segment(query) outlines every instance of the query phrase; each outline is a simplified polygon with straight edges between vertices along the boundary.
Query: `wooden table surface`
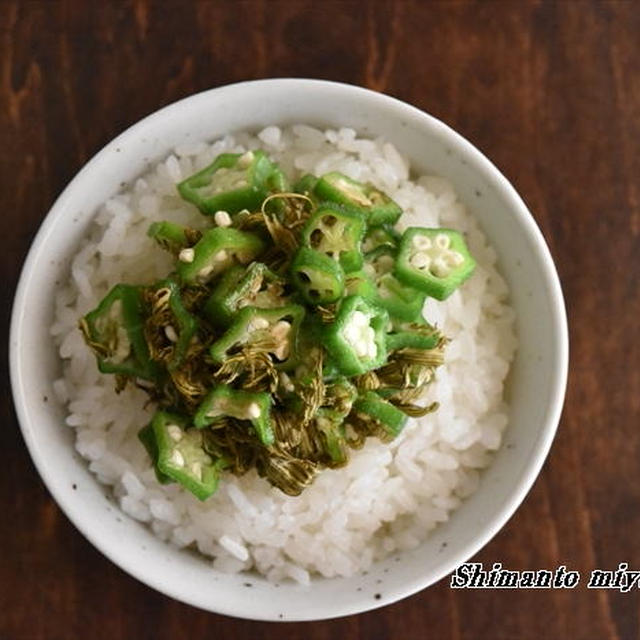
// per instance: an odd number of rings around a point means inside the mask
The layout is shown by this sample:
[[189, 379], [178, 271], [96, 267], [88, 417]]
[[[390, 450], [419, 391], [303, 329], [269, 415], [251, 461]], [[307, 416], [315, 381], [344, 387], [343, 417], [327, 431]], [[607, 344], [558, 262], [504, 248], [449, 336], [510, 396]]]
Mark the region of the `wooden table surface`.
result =
[[559, 270], [570, 318], [571, 366], [565, 412], [550, 456], [529, 497], [504, 529], [476, 557], [476, 561], [518, 569], [553, 568], [561, 564], [581, 572], [584, 582], [575, 590], [452, 591], [446, 580], [395, 605], [362, 615], [318, 623], [269, 624], [233, 619], [197, 610], [156, 593], [111, 564], [78, 533], [53, 502], [34, 469], [20, 435], [10, 398], [7, 370], [3, 366], [0, 496], [4, 511], [0, 524], [0, 638], [231, 638], [344, 639], [423, 638], [638, 638], [640, 631], [638, 588], [629, 593], [585, 589], [584, 581], [593, 567], [615, 569], [621, 561], [640, 569], [640, 293], [640, 5], [636, 2], [544, 1], [362, 2], [260, 0], [241, 2], [68, 1], [16, 2], [0, 1], [0, 206], [6, 230], [2, 235], [2, 328], [8, 330], [9, 303], [30, 241], [54, 199], [83, 164], [112, 137], [148, 113], [196, 91], [246, 79], [285, 76], [318, 77], [361, 85], [396, 96], [444, 120], [473, 142], [501, 168], [528, 203], [549, 244]]

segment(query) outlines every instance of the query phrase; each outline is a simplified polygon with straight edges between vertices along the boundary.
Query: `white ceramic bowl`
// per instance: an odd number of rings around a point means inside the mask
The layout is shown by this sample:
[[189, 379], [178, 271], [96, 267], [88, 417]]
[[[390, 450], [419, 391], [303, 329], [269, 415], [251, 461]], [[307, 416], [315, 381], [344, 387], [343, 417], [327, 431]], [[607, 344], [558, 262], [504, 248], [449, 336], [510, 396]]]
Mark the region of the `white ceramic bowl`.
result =
[[[316, 80], [284, 79], [241, 83], [204, 92], [163, 108], [127, 130], [98, 153], [77, 175], [55, 203], [38, 232], [23, 269], [14, 304], [10, 341], [11, 376], [16, 409], [27, 446], [43, 479], [56, 501], [74, 524], [104, 555], [144, 583], [174, 598], [211, 611], [246, 618], [272, 620], [322, 619], [360, 612], [394, 602], [436, 582], [476, 553], [505, 523], [527, 494], [545, 459], [557, 427], [565, 392], [568, 352], [566, 316], [557, 274], [543, 237], [520, 197], [501, 173], [477, 149], [443, 123], [402, 102], [362, 88]], [[85, 462], [74, 452], [72, 430], [64, 425], [64, 409], [56, 405], [50, 384], [59, 375], [60, 361], [49, 335], [57, 281], [68, 279], [69, 261], [98, 206], [146, 168], [149, 160], [161, 160], [175, 146], [188, 140], [211, 139], [227, 132], [300, 122], [320, 126], [351, 126], [363, 134], [386, 137], [408, 156], [417, 172], [430, 171], [452, 180], [458, 193], [479, 220], [499, 256], [499, 265], [509, 284], [517, 317], [518, 351], [510, 379], [510, 422], [503, 446], [482, 478], [480, 489], [419, 548], [376, 564], [366, 575], [343, 579], [313, 579], [309, 588], [284, 583], [277, 588], [254, 575], [250, 592], [244, 585], [248, 577], [212, 573], [210, 561], [160, 542], [146, 527], [123, 515], [90, 473]]]

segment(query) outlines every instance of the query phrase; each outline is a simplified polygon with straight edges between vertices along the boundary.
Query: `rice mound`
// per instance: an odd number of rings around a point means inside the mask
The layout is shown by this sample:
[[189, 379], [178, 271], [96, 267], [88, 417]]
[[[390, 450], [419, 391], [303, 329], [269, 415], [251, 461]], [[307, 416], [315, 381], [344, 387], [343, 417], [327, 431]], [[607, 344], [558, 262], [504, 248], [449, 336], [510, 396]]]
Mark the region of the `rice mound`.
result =
[[[329, 577], [353, 575], [394, 551], [415, 548], [479, 486], [480, 470], [489, 464], [508, 422], [502, 387], [516, 348], [513, 309], [507, 304], [508, 288], [495, 268], [496, 256], [472, 215], [467, 212], [447, 180], [427, 175], [411, 181], [408, 163], [388, 141], [359, 138], [352, 129], [321, 131], [302, 124], [283, 129], [270, 125], [255, 136], [245, 133], [225, 136], [212, 144], [200, 143], [177, 147], [172, 155], [101, 207], [89, 234], [72, 261], [70, 283], [58, 292], [53, 333], [63, 360], [63, 376], [53, 384], [57, 397], [69, 407], [66, 423], [76, 431], [76, 447], [100, 482], [110, 486], [123, 512], [149, 525], [157, 536], [179, 547], [193, 546], [212, 559], [213, 568], [227, 572], [255, 569], [273, 582], [288, 578], [307, 585], [313, 572]], [[167, 219], [202, 229], [208, 223], [194, 207], [178, 198], [175, 184], [211, 162], [221, 152], [240, 152], [261, 147], [292, 177], [338, 171], [384, 190], [403, 207], [402, 226], [447, 226], [464, 232], [478, 266], [472, 278], [445, 302], [427, 301], [424, 316], [452, 339], [425, 400], [441, 402], [437, 412], [411, 421], [400, 436], [389, 445], [370, 438], [344, 469], [323, 471], [299, 498], [285, 495], [252, 472], [240, 477], [225, 474], [215, 495], [203, 503], [176, 485], [160, 486], [136, 434], [151, 419], [152, 407], [145, 408], [146, 394], [130, 386], [116, 396], [113, 377], [98, 373], [94, 357], [84, 343], [76, 324], [117, 282], [148, 283], [165, 276], [171, 269], [171, 259], [145, 235], [150, 222]]]

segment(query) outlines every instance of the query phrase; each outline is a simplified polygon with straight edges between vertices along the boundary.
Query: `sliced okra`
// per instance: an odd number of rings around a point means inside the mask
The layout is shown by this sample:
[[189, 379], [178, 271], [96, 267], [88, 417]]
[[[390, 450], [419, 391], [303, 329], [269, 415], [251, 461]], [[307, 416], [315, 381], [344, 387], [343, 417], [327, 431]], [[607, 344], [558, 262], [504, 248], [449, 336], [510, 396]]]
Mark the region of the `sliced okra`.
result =
[[274, 435], [271, 423], [270, 413], [272, 400], [270, 394], [265, 392], [249, 392], [241, 390], [236, 390], [229, 386], [220, 384], [211, 389], [198, 408], [194, 418], [194, 425], [198, 428], [203, 428], [211, 424], [221, 417], [227, 416], [242, 420], [251, 422], [252, 427], [260, 441], [266, 446], [273, 444], [274, 440]]
[[158, 467], [158, 447], [154, 431], [151, 422], [138, 432], [138, 438], [145, 448], [153, 464], [154, 471], [157, 479], [161, 484], [168, 484], [173, 482], [172, 478], [163, 473]]
[[344, 416], [336, 411], [324, 408], [320, 408], [317, 412], [314, 423], [318, 433], [322, 451], [320, 455], [322, 461], [327, 467], [336, 468], [343, 466], [348, 462], [348, 446], [345, 437], [343, 422]]
[[181, 251], [176, 271], [184, 283], [205, 284], [235, 264], [248, 264], [264, 251], [265, 247], [264, 241], [254, 234], [230, 228], [217, 227], [206, 231], [187, 257]]
[[164, 249], [178, 257], [181, 251], [187, 249], [198, 242], [203, 234], [200, 231], [171, 222], [166, 221], [152, 223], [148, 228], [147, 235], [153, 239]]
[[311, 174], [304, 174], [293, 186], [293, 191], [305, 195], [309, 197], [313, 195], [314, 188], [318, 181], [317, 177]]
[[345, 295], [357, 295], [369, 301], [375, 301], [377, 297], [377, 292], [376, 287], [368, 273], [363, 270], [357, 270], [346, 275], [345, 284]]
[[344, 291], [344, 273], [339, 263], [323, 253], [307, 247], [301, 247], [297, 252], [290, 267], [290, 274], [295, 285], [307, 302], [315, 305], [320, 304], [332, 303], [340, 298]]
[[145, 331], [145, 337], [153, 360], [165, 362], [169, 371], [173, 371], [181, 366], [187, 357], [200, 325], [198, 318], [189, 312], [186, 308], [183, 301], [180, 287], [175, 280], [168, 278], [150, 287], [150, 294], [147, 298], [151, 301], [151, 310], [146, 322]]
[[182, 416], [161, 411], [157, 411], [153, 418], [151, 424], [158, 450], [158, 468], [162, 473], [183, 486], [201, 500], [205, 500], [216, 491], [221, 470], [226, 466], [226, 461], [222, 458], [215, 459], [203, 449], [203, 433], [196, 428], [186, 428], [187, 420]]
[[357, 389], [345, 376], [337, 376], [334, 380], [327, 384], [325, 388], [325, 399], [323, 405], [333, 411], [337, 415], [343, 418], [347, 416], [351, 410], [353, 404], [358, 394]]
[[213, 361], [218, 364], [222, 364], [229, 356], [240, 351], [243, 347], [251, 345], [262, 350], [274, 359], [278, 367], [286, 369], [296, 365], [297, 359], [297, 340], [300, 324], [305, 314], [304, 308], [299, 305], [290, 305], [284, 307], [272, 309], [261, 309], [254, 307], [245, 307], [236, 314], [235, 320], [221, 338], [212, 344], [210, 348], [210, 354]]
[[357, 212], [347, 210], [331, 204], [322, 204], [311, 215], [302, 230], [302, 238], [304, 245], [327, 255], [338, 262], [346, 273], [357, 270], [362, 266], [363, 260], [360, 244], [365, 231], [365, 223], [362, 215]]
[[218, 156], [211, 164], [182, 182], [177, 187], [182, 198], [196, 205], [203, 214], [212, 215], [219, 211], [225, 211], [233, 215], [244, 209], [253, 210], [259, 209], [262, 203], [271, 192], [286, 191], [286, 179], [278, 167], [270, 161], [263, 151], [255, 150], [240, 154], [225, 153]]
[[386, 337], [386, 342], [389, 352], [407, 348], [411, 349], [428, 350], [435, 348], [442, 341], [442, 334], [436, 329], [426, 324], [421, 326], [415, 325], [409, 325], [415, 329], [409, 328], [396, 330], [392, 333], [388, 333]]
[[368, 183], [362, 183], [352, 179], [338, 172], [332, 172], [324, 175], [319, 178], [314, 188], [314, 192], [320, 200], [325, 200], [360, 210], [366, 215], [366, 221], [369, 226], [375, 226], [385, 224], [395, 224], [402, 212], [401, 207], [384, 193]]
[[373, 251], [381, 247], [385, 247], [393, 251], [397, 250], [399, 243], [402, 234], [397, 231], [390, 225], [381, 225], [383, 226], [368, 227], [362, 242], [362, 249], [365, 256]]
[[204, 312], [214, 324], [225, 327], [230, 325], [239, 310], [247, 306], [254, 306], [260, 308], [273, 308], [287, 305], [288, 300], [284, 296], [286, 289], [284, 280], [272, 272], [263, 263], [255, 262], [245, 268], [238, 265], [232, 267], [224, 273], [204, 306]]
[[469, 252], [463, 237], [458, 231], [446, 229], [412, 227], [406, 230], [403, 235], [394, 271], [398, 279], [404, 283], [422, 291], [426, 294], [439, 300], [444, 300], [474, 272], [475, 261]]
[[389, 316], [385, 310], [370, 303], [358, 296], [350, 296], [342, 299], [334, 321], [324, 327], [325, 345], [332, 359], [345, 376], [359, 375], [382, 365], [386, 361], [387, 351], [385, 341], [385, 334], [389, 321]]
[[84, 316], [80, 321], [80, 328], [88, 345], [95, 354], [99, 370], [104, 373], [111, 373], [154, 381], [158, 374], [158, 367], [152, 362], [144, 335], [145, 311], [142, 291], [142, 287], [124, 284], [120, 284], [113, 287], [96, 308]]
[[370, 433], [379, 437], [385, 441], [391, 440], [397, 436], [403, 429], [407, 421], [407, 415], [373, 391], [368, 391], [361, 394], [354, 403], [352, 415], [362, 423], [370, 425]]
[[407, 285], [402, 283], [390, 273], [386, 273], [377, 281], [376, 285], [378, 298], [377, 303], [388, 311], [390, 318], [410, 322], [418, 322], [422, 317], [422, 312], [426, 296], [425, 293]]

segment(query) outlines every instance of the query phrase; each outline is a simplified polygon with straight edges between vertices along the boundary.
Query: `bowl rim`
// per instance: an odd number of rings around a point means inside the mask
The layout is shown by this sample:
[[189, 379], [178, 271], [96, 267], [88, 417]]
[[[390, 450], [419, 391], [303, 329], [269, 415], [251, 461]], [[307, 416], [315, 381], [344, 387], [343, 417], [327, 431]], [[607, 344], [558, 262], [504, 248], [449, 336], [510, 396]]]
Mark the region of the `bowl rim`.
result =
[[21, 271], [13, 302], [9, 336], [9, 356], [11, 388], [19, 426], [33, 462], [49, 492], [70, 521], [101, 553], [128, 574], [161, 593], [185, 603], [213, 612], [255, 620], [278, 620], [274, 617], [247, 614], [239, 607], [214, 607], [203, 597], [190, 597], [145, 575], [145, 571], [122, 561], [115, 548], [107, 548], [97, 539], [70, 497], [56, 488], [44, 459], [39, 454], [28, 428], [28, 401], [21, 382], [21, 357], [17, 337], [20, 333], [20, 318], [24, 311], [31, 271], [42, 246], [46, 243], [54, 221], [86, 174], [105, 161], [115, 148], [153, 121], [179, 112], [187, 102], [206, 100], [242, 89], [250, 85], [267, 89], [285, 85], [318, 89], [328, 87], [358, 95], [376, 107], [394, 108], [403, 117], [415, 120], [438, 135], [446, 137], [466, 155], [470, 155], [509, 205], [539, 257], [553, 314], [551, 321], [558, 344], [555, 360], [554, 381], [550, 388], [549, 404], [532, 454], [523, 467], [519, 482], [511, 491], [509, 499], [502, 504], [472, 543], [464, 547], [434, 575], [407, 583], [405, 588], [374, 602], [358, 605], [337, 604], [335, 610], [315, 616], [287, 615], [287, 620], [315, 620], [339, 617], [371, 610], [398, 601], [434, 584], [478, 552], [503, 528], [527, 495], [545, 462], [557, 430], [563, 406], [567, 383], [569, 356], [568, 324], [564, 300], [557, 271], [546, 242], [532, 215], [516, 190], [495, 165], [473, 144], [439, 119], [397, 98], [355, 85], [325, 80], [301, 78], [271, 78], [234, 83], [198, 92], [167, 105], [132, 124], [98, 151], [75, 175], [51, 206], [32, 241]]

